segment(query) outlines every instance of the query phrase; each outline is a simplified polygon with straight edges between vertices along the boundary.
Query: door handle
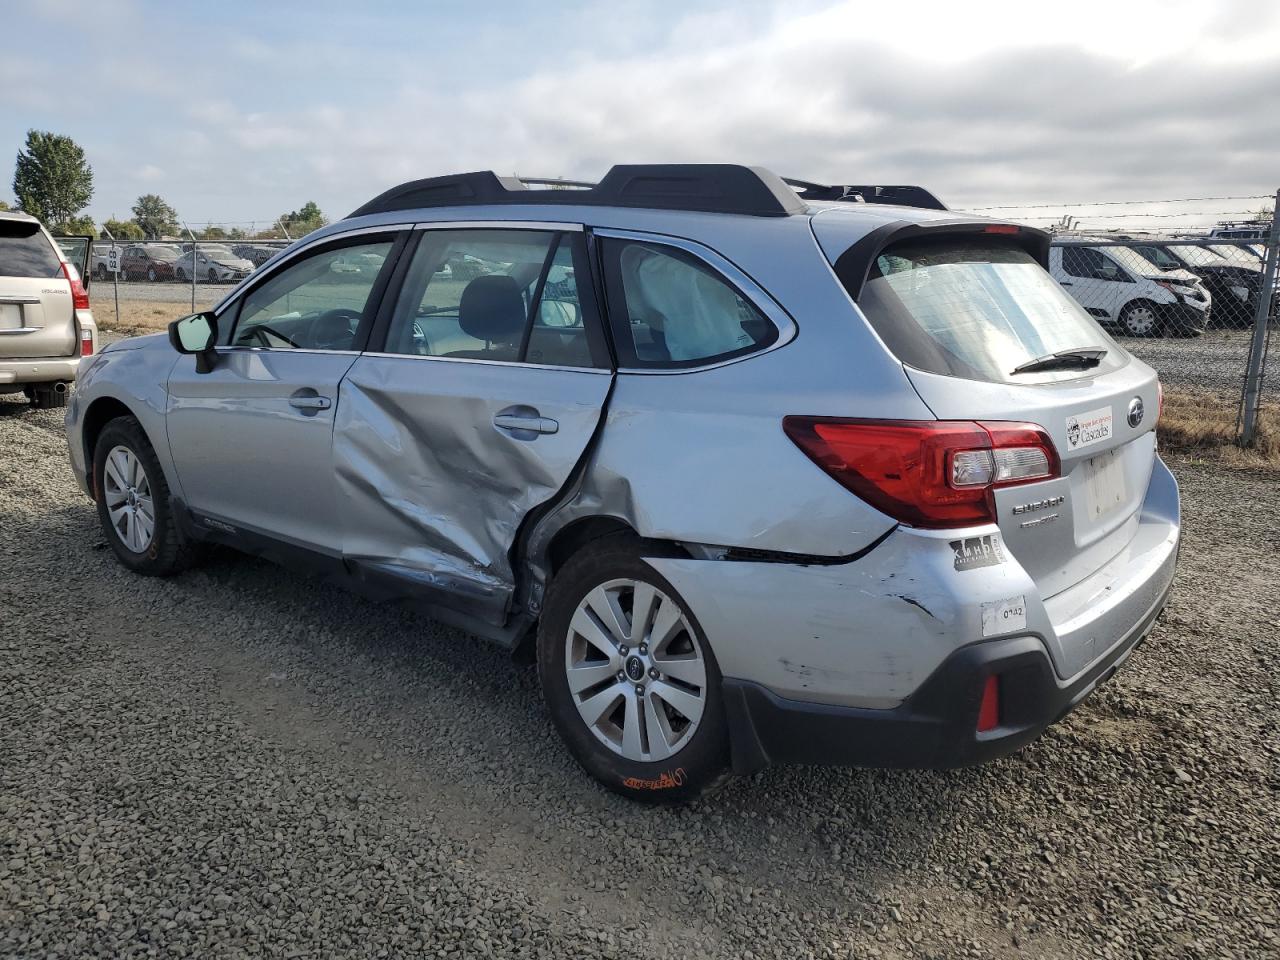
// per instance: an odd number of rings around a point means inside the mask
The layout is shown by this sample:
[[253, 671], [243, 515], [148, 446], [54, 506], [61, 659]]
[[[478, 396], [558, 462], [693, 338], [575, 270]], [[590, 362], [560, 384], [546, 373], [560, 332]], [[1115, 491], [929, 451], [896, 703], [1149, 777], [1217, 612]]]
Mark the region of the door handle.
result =
[[330, 398], [321, 396], [294, 396], [289, 399], [289, 405], [300, 410], [315, 411], [326, 410], [331, 407], [331, 402]]
[[553, 434], [558, 432], [558, 424], [556, 420], [539, 416], [530, 416], [513, 414], [499, 413], [493, 417], [494, 426], [502, 430], [523, 431], [539, 434]]

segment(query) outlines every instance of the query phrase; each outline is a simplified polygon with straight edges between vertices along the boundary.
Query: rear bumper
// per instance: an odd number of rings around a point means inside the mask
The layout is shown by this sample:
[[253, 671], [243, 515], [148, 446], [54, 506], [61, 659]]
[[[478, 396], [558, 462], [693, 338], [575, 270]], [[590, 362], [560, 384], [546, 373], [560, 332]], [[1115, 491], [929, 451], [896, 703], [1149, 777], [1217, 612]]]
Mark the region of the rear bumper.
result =
[[[1081, 674], [1065, 682], [1058, 677], [1043, 642], [1038, 637], [1016, 637], [974, 644], [955, 651], [899, 706], [889, 710], [852, 708], [786, 699], [751, 681], [726, 679], [723, 686], [735, 772], [748, 773], [774, 762], [900, 768], [944, 769], [974, 764], [1009, 754], [1039, 736], [1050, 725], [1062, 718], [1112, 675], [1146, 637], [1167, 600], [1170, 584], [1126, 637]], [[1000, 678], [1000, 723], [995, 729], [981, 734], [976, 731], [979, 708], [988, 676]]]
[[79, 355], [62, 358], [0, 359], [0, 392], [9, 392], [8, 387], [16, 388], [29, 384], [62, 381], [75, 381], [81, 359]]

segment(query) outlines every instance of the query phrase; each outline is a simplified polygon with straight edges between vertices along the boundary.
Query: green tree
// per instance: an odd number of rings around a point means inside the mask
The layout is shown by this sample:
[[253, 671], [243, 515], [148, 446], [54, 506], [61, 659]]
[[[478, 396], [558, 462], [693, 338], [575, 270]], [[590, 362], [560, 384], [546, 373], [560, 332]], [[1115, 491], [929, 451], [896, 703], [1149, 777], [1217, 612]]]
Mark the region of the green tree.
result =
[[3, 201], [0, 201], [0, 211], [6, 211], [10, 209], [9, 204]]
[[51, 232], [57, 235], [76, 236], [94, 236], [98, 231], [92, 218], [87, 216], [78, 216], [48, 225]]
[[134, 220], [119, 220], [111, 217], [103, 223], [103, 230], [101, 239], [108, 239], [108, 233], [117, 240], [141, 240], [146, 238], [143, 230]]
[[63, 227], [75, 221], [76, 215], [87, 206], [93, 194], [93, 173], [82, 148], [69, 137], [44, 131], [29, 130], [24, 148], [16, 156], [13, 189], [21, 209], [37, 218], [47, 225]]
[[310, 232], [327, 224], [328, 220], [314, 201], [309, 201], [298, 210], [283, 214], [279, 219], [281, 224], [291, 236], [297, 237]]
[[148, 194], [139, 197], [132, 209], [135, 221], [142, 230], [146, 239], [161, 239], [164, 234], [176, 233], [178, 226], [178, 215], [176, 210], [156, 194]]
[[196, 232], [199, 238], [205, 240], [225, 240], [229, 238], [229, 234], [223, 227], [212, 225], [201, 231]]

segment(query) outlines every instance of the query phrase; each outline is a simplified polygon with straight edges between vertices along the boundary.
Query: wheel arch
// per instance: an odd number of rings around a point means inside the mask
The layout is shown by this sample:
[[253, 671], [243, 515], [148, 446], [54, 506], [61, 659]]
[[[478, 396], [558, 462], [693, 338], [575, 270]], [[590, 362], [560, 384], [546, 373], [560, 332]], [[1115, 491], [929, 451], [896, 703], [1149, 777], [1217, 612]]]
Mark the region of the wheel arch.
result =
[[[128, 405], [114, 396], [104, 395], [92, 401], [84, 412], [81, 430], [84, 456], [90, 487], [93, 496], [96, 501], [99, 493], [96, 487], [96, 479], [93, 467], [97, 442], [105, 426], [113, 420], [125, 416], [132, 417], [141, 424], [140, 418]], [[152, 441], [153, 449], [156, 444]]]

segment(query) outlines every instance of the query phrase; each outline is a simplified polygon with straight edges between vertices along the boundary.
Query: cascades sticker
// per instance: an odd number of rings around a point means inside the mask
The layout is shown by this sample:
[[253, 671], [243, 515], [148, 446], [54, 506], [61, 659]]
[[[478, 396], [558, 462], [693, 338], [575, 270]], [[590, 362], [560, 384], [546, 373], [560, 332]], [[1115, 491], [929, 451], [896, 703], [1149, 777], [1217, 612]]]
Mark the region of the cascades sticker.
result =
[[962, 571], [997, 565], [1004, 562], [1005, 558], [1003, 552], [1000, 538], [996, 533], [949, 542], [949, 544], [955, 554], [954, 567], [955, 571]]
[[1113, 435], [1113, 418], [1110, 406], [1066, 417], [1066, 437], [1068, 449], [1075, 450], [1096, 443], [1111, 439]]

